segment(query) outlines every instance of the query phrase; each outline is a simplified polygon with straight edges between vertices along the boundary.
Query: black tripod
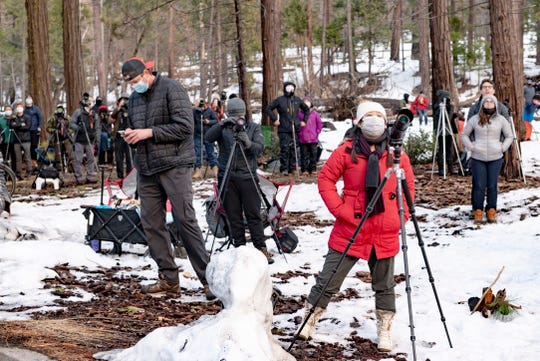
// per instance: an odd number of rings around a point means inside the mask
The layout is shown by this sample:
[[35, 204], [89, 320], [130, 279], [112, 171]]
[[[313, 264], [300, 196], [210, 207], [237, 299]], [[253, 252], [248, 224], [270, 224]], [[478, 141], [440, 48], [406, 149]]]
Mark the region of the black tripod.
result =
[[[242, 144], [240, 142], [236, 137], [238, 132], [235, 128], [234, 132], [235, 140], [226, 164], [224, 175], [218, 190], [218, 194], [216, 202], [224, 202], [226, 195], [226, 189], [229, 181], [233, 163], [237, 157], [237, 152], [240, 152], [249, 172], [251, 180], [253, 183], [257, 191], [257, 195], [264, 206], [268, 209], [271, 207], [270, 203], [264, 196], [259, 183], [256, 179], [254, 174], [250, 166]], [[272, 237], [274, 240], [278, 249], [279, 253], [285, 256], [282, 250], [281, 244], [275, 232], [274, 225], [270, 221], [270, 225], [272, 228]], [[226, 242], [218, 248], [218, 252], [225, 247], [229, 248], [233, 241], [231, 235], [228, 235]], [[213, 231], [214, 237], [210, 253], [211, 255], [213, 252], [215, 239], [215, 235], [219, 226], [219, 221], [218, 221]], [[225, 215], [225, 221], [230, 232], [231, 228]], [[238, 128], [238, 125], [234, 126]]]
[[308, 320], [312, 316], [326, 289], [332, 280], [360, 231], [364, 223], [372, 212], [375, 205], [382, 192], [385, 185], [392, 173], [396, 174], [397, 184], [397, 195], [400, 223], [400, 231], [402, 248], [404, 260], [404, 267], [408, 308], [409, 317], [410, 339], [412, 344], [413, 360], [417, 360], [416, 355], [414, 326], [408, 258], [408, 248], [406, 236], [404, 213], [405, 215], [403, 196], [405, 196], [411, 217], [413, 221], [418, 241], [435, 298], [450, 347], [452, 348], [452, 345], [435, 285], [430, 266], [428, 261], [415, 212], [414, 204], [405, 177], [403, 169], [400, 168], [401, 142], [393, 142], [392, 144], [394, 153], [393, 166], [386, 171], [385, 175], [371, 200], [367, 205], [366, 210], [357, 227], [353, 233], [337, 264], [334, 268], [328, 282], [323, 286], [319, 295], [306, 316], [303, 323], [294, 337], [288, 349], [290, 351]]

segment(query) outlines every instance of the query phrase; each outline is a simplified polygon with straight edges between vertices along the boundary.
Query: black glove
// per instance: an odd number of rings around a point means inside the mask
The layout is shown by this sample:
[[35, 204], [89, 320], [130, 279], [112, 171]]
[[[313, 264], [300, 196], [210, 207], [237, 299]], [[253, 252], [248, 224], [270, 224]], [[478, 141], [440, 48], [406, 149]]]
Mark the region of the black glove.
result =
[[225, 119], [219, 123], [222, 128], [229, 126], [231, 126], [235, 125], [235, 120], [234, 122], [233, 118], [227, 118]]
[[240, 131], [235, 134], [236, 140], [243, 144], [246, 149], [249, 149], [252, 145], [252, 143], [248, 136], [248, 134], [244, 131]]

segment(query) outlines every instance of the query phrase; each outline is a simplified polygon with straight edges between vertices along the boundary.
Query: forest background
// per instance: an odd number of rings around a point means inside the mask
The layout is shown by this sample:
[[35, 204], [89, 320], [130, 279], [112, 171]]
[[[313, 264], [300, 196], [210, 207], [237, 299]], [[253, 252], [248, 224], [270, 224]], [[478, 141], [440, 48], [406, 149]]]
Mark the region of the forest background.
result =
[[[0, 98], [5, 105], [30, 94], [47, 117], [57, 103], [65, 103], [70, 114], [78, 107], [83, 91], [115, 100], [127, 88], [120, 75], [121, 63], [133, 55], [156, 61], [155, 69], [185, 84], [190, 93], [206, 98], [237, 83], [240, 95], [248, 105], [248, 115], [262, 108], [280, 94], [283, 80], [296, 81], [302, 94], [311, 96], [328, 109], [335, 109], [333, 119], [349, 117], [359, 96], [373, 92], [385, 76], [384, 72], [358, 72], [357, 67], [361, 62], [371, 64], [378, 51], [390, 49], [390, 59], [396, 62], [404, 61], [404, 43], [412, 44], [412, 58], [419, 61], [419, 83], [412, 93], [422, 90], [434, 100], [438, 89], [450, 90], [454, 104], [460, 105], [459, 90], [469, 86], [471, 72], [491, 67], [498, 98], [507, 100], [513, 112], [516, 129], [520, 129], [523, 104], [523, 57], [524, 33], [536, 38], [528, 40], [536, 46], [536, 63], [540, 65], [540, 0], [188, 0], [5, 0], [0, 3]], [[519, 163], [507, 158], [505, 173], [507, 177], [518, 176]], [[283, 73], [291, 69], [300, 69], [301, 78], [293, 79]], [[262, 73], [262, 86], [254, 84], [256, 73]], [[262, 114], [262, 125], [269, 125], [269, 120]]]

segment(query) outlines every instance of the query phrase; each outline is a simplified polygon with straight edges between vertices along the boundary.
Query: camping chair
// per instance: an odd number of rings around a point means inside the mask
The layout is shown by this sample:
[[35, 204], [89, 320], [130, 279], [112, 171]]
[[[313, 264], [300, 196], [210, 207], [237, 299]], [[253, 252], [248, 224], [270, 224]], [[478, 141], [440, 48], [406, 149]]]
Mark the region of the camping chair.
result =
[[127, 174], [124, 178], [115, 181], [111, 181], [109, 177], [104, 180], [102, 185], [107, 191], [108, 197], [109, 197], [107, 205], [112, 205], [113, 203], [118, 206], [123, 202], [131, 203], [137, 199], [137, 170], [133, 167]]

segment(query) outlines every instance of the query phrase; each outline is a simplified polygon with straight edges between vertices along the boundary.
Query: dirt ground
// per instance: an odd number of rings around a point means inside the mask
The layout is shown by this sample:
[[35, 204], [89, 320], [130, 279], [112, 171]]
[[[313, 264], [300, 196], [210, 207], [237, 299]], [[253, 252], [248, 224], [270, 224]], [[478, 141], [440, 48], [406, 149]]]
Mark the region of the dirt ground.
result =
[[[43, 353], [54, 359], [64, 361], [92, 360], [92, 354], [109, 349], [130, 347], [151, 331], [159, 327], [175, 325], [179, 323], [187, 324], [198, 319], [201, 315], [218, 313], [221, 308], [220, 302], [180, 302], [174, 299], [151, 297], [140, 293], [141, 278], [136, 276], [129, 277], [121, 276], [123, 268], [91, 270], [64, 265], [55, 266], [57, 277], [44, 280], [44, 286], [57, 296], [56, 304], [63, 307], [60, 311], [33, 314], [33, 319], [28, 321], [0, 321], [0, 344], [22, 347]], [[455, 205], [470, 205], [470, 177], [450, 176], [446, 179], [430, 173], [430, 165], [415, 168], [416, 205], [433, 209]], [[407, 355], [380, 353], [373, 342], [362, 338], [354, 332], [349, 335], [344, 345], [325, 343], [297, 341], [291, 353], [298, 361], [330, 360], [379, 360], [384, 359], [405, 360]], [[309, 224], [322, 227], [328, 226], [330, 222], [315, 221], [313, 213], [285, 213], [282, 223], [294, 228]], [[299, 298], [283, 298], [278, 301], [274, 310], [274, 314], [291, 314], [303, 306], [303, 300]], [[99, 188], [98, 184], [92, 185], [63, 187], [58, 193], [63, 197], [80, 197], [87, 191], [86, 187]], [[18, 201], [36, 201], [23, 195], [46, 195], [51, 189], [37, 192], [30, 188], [31, 181], [22, 181], [18, 190], [23, 196]], [[78, 288], [95, 294], [95, 299], [87, 302], [69, 302], [66, 298], [78, 294]], [[275, 329], [271, 331], [285, 344], [289, 344], [294, 335], [295, 329]], [[501, 179], [499, 187], [501, 193], [524, 187], [521, 181], [506, 181]], [[356, 291], [348, 288], [336, 296], [341, 299], [355, 297]], [[288, 272], [272, 275], [285, 282], [297, 273]], [[540, 187], [539, 178], [527, 178], [527, 187]], [[184, 294], [204, 294], [202, 288], [196, 290], [181, 289]], [[306, 177], [294, 182], [316, 182], [315, 177]], [[369, 275], [357, 275], [369, 281]], [[302, 321], [298, 317], [292, 321], [297, 324]], [[463, 212], [469, 212], [471, 207], [464, 207]], [[279, 182], [287, 178], [277, 178]], [[12, 309], [13, 313], [22, 309]], [[398, 282], [402, 277], [396, 276]]]

